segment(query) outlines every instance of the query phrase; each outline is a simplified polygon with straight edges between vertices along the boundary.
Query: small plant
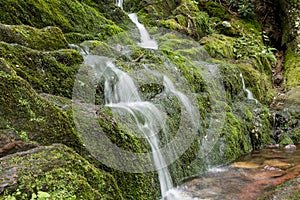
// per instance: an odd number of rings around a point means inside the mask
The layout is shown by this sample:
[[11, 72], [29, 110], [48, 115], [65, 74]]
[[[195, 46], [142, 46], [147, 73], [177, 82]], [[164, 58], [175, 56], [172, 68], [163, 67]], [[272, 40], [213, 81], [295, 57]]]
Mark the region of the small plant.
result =
[[254, 58], [260, 66], [260, 71], [264, 71], [268, 73], [272, 72], [271, 71], [270, 66], [271, 63], [276, 63], [277, 59], [273, 52], [278, 50], [275, 48], [273, 48], [265, 46], [261, 41], [261, 39], [259, 35], [253, 33], [242, 37], [236, 40], [235, 44], [234, 45], [234, 52], [237, 60], [238, 59], [243, 59]]
[[248, 18], [252, 16], [254, 11], [254, 5], [252, 1], [244, 0], [229, 0], [228, 5], [231, 10], [231, 8], [237, 11], [240, 17], [244, 18]]

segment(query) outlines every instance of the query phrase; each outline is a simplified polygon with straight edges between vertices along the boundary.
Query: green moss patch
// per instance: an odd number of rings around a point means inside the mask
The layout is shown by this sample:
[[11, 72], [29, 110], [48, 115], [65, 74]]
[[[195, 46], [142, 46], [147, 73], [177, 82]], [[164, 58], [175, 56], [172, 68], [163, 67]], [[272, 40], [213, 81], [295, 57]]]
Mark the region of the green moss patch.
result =
[[113, 177], [109, 174], [96, 168], [69, 148], [63, 145], [55, 144], [55, 145], [44, 147], [40, 147], [27, 151], [11, 155], [1, 159], [1, 165], [2, 169], [0, 173], [0, 183], [3, 195], [0, 199], [28, 199], [36, 197], [48, 199], [109, 199], [113, 200], [118, 199], [123, 199]]
[[0, 56], [6, 59], [11, 65], [20, 77], [21, 77], [28, 81], [37, 92], [41, 92], [59, 95], [71, 98], [75, 74], [76, 74], [80, 64], [83, 60], [82, 56], [78, 52], [74, 50], [64, 50], [49, 52], [43, 52], [34, 50], [18, 45], [13, 45], [2, 42], [0, 42]]
[[115, 25], [112, 21], [107, 19], [96, 9], [92, 7], [85, 3], [85, 1], [61, 0], [50, 1], [42, 0], [37, 1], [33, 0], [5, 0], [0, 2], [0, 12], [2, 13], [0, 17], [0, 23], [9, 24], [23, 24], [28, 25], [39, 28], [43, 28], [47, 26], [56, 26], [60, 28], [65, 32], [91, 33], [95, 34], [101, 31], [105, 26], [110, 25]]
[[21, 25], [20, 26], [14, 25], [8, 25], [0, 24], [0, 41], [3, 41], [9, 43], [16, 43], [33, 49], [42, 50], [56, 50], [64, 48], [67, 48], [67, 43], [65, 38], [62, 32], [59, 28], [55, 27], [48, 27], [41, 29], [37, 29], [29, 26]]
[[63, 143], [77, 150], [81, 150], [81, 142], [76, 133], [73, 129], [68, 118], [64, 112], [62, 112], [52, 105], [47, 101], [39, 96], [25, 80], [16, 75], [16, 72], [9, 67], [3, 59], [0, 59], [0, 76], [2, 81], [0, 83], [0, 111], [1, 115], [0, 126], [1, 129], [9, 129], [14, 131], [18, 138], [35, 142], [42, 144]]

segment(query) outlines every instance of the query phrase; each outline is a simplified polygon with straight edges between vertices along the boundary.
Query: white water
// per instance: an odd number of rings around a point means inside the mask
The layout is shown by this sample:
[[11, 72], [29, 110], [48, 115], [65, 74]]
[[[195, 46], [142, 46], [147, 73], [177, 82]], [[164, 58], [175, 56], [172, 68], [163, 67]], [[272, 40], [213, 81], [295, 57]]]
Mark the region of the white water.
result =
[[247, 98], [250, 100], [254, 100], [257, 104], [258, 102], [258, 100], [254, 98], [252, 92], [246, 88], [244, 80], [242, 73], [240, 73], [240, 78], [241, 76], [243, 90], [247, 93]]
[[155, 105], [150, 102], [142, 101], [139, 95], [138, 90], [134, 83], [133, 79], [126, 73], [116, 68], [112, 62], [107, 62], [107, 66], [110, 70], [105, 70], [105, 99], [106, 105], [114, 109], [124, 111], [130, 114], [134, 119], [138, 128], [149, 143], [153, 154], [153, 161], [158, 174], [161, 190], [162, 195], [166, 194], [167, 191], [173, 187], [172, 182], [165, 160], [159, 147], [160, 143], [157, 135], [160, 130], [165, 131], [166, 120], [164, 113], [159, 110]]
[[137, 27], [139, 31], [140, 35], [140, 43], [138, 43], [138, 45], [144, 48], [153, 49], [158, 49], [158, 45], [156, 41], [150, 38], [150, 36], [147, 30], [144, 25], [139, 22], [137, 17], [136, 13], [133, 13], [128, 15], [129, 17], [132, 21]]
[[116, 0], [116, 5], [121, 8], [123, 9], [123, 0]]

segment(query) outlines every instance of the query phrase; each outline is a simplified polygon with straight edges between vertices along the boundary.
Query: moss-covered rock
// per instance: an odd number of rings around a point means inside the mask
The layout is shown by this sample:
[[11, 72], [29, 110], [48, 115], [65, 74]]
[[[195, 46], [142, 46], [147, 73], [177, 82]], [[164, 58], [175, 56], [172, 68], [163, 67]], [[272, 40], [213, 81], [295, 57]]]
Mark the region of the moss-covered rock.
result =
[[299, 27], [300, 19], [299, 15], [300, 11], [299, 6], [300, 6], [300, 2], [291, 0], [286, 1], [280, 0], [279, 3], [282, 9], [280, 16], [281, 20], [286, 22], [282, 24], [282, 38], [281, 45], [285, 47], [284, 74], [284, 78], [285, 88], [287, 92], [284, 107], [283, 115], [286, 120], [284, 126], [285, 127], [279, 127], [286, 132], [287, 137], [291, 139], [284, 143], [299, 143], [299, 134], [300, 112], [299, 92], [300, 84], [300, 41], [300, 34]]
[[224, 35], [218, 34], [212, 34], [208, 36], [201, 39], [200, 42], [204, 47], [209, 54], [211, 56], [218, 59], [234, 59], [235, 57], [234, 48], [233, 44], [234, 46], [235, 39]]
[[[228, 11], [220, 4], [215, 2], [214, 2], [209, 1], [205, 2], [204, 6], [205, 12], [206, 10], [208, 14], [213, 17], [217, 17], [221, 19], [222, 20], [228, 20], [230, 17], [230, 15]], [[201, 4], [201, 1], [200, 2]]]
[[178, 31], [194, 38], [198, 40], [212, 31], [208, 21], [209, 17], [207, 13], [200, 11], [195, 1], [188, 0], [180, 1], [169, 0], [165, 2], [154, 0], [152, 0], [145, 5], [141, 3], [138, 11], [139, 19], [147, 25], [156, 26], [162, 26], [162, 27]]
[[55, 27], [47, 27], [42, 29], [38, 29], [28, 26], [22, 25], [16, 26], [18, 25], [8, 25], [0, 24], [0, 41], [3, 41], [9, 43], [19, 44], [33, 49], [42, 50], [56, 50], [64, 48], [67, 48], [67, 42], [62, 32], [59, 28]]
[[5, 135], [8, 140], [4, 145], [8, 144], [11, 140], [27, 142], [34, 142], [40, 144], [48, 145], [54, 143], [62, 143], [79, 151], [82, 147], [81, 141], [72, 126], [66, 114], [55, 107], [47, 101], [39, 96], [25, 80], [18, 76], [14, 70], [6, 63], [4, 59], [1, 59], [0, 65], [1, 69], [0, 74], [1, 78], [0, 87], [1, 88], [0, 92], [1, 96], [0, 100], [1, 112], [0, 128], [3, 130], [11, 130], [14, 135]]
[[[159, 184], [155, 173], [132, 173], [116, 169], [111, 166], [116, 166], [112, 163], [126, 162], [126, 158], [120, 158], [117, 151], [112, 152], [114, 149], [104, 144], [102, 140], [104, 136], [119, 148], [129, 152], [140, 153], [147, 152], [147, 146], [145, 141], [136, 137], [135, 133], [131, 132], [116, 114], [111, 111], [111, 109], [102, 105], [95, 108], [97, 114], [94, 126], [91, 124], [93, 120], [89, 115], [93, 110], [86, 111], [85, 109], [87, 105], [81, 104], [77, 102], [73, 105], [71, 100], [66, 98], [47, 94], [41, 94], [45, 98], [60, 109], [64, 110], [68, 115], [69, 119], [74, 120], [72, 124], [80, 134], [80, 138], [83, 140], [85, 148], [82, 152], [85, 157], [95, 166], [100, 169], [104, 169], [114, 177], [123, 197], [126, 199], [133, 199], [137, 198], [142, 199], [155, 199], [159, 197]], [[135, 162], [129, 163], [127, 161], [128, 167], [132, 168], [136, 167], [138, 172], [139, 165], [135, 165]], [[86, 154], [86, 149], [90, 153]], [[108, 155], [110, 157], [101, 157]], [[93, 128], [97, 130], [92, 130]]]
[[37, 92], [41, 92], [59, 95], [64, 96], [71, 98], [75, 75], [77, 72], [79, 66], [83, 60], [82, 56], [75, 50], [63, 50], [48, 52], [43, 52], [35, 50], [30, 49], [19, 45], [14, 45], [2, 42], [0, 42], [0, 56], [7, 60], [11, 65], [20, 77], [21, 77], [28, 81]]
[[245, 84], [246, 88], [250, 90], [258, 101], [266, 105], [270, 105], [272, 101], [275, 94], [274, 88], [272, 86], [271, 82], [270, 77], [263, 73], [261, 73], [255, 69], [254, 68], [251, 64], [247, 63], [241, 63], [237, 64], [237, 66], [240, 70], [242, 74], [245, 81]]
[[73, 32], [68, 32], [70, 33], [66, 33], [65, 36], [66, 39], [69, 44], [79, 44], [87, 40], [92, 40], [94, 39], [93, 35], [89, 34], [84, 34]]
[[285, 83], [287, 90], [289, 90], [293, 88], [300, 88], [300, 54], [293, 51], [292, 50], [291, 48], [288, 48], [287, 52], [286, 50], [285, 63]]
[[100, 170], [96, 168], [71, 149], [63, 145], [55, 144], [50, 146], [40, 147], [1, 158], [0, 186], [2, 195], [0, 199], [29, 199], [46, 197], [50, 199], [123, 199], [120, 190], [117, 185], [115, 179], [108, 173]]
[[[12, 25], [23, 24], [31, 26], [38, 28], [43, 28], [47, 26], [56, 26], [60, 28], [65, 32], [74, 32], [83, 33], [96, 34], [102, 31], [104, 26], [105, 27], [108, 25], [115, 25], [112, 21], [107, 19], [95, 8], [90, 6], [88, 3], [92, 1], [75, 1], [71, 0], [53, 1], [45, 1], [47, 0], [35, 1], [32, 0], [28, 1], [23, 0], [21, 1], [9, 0], [5, 0], [0, 2], [0, 12], [2, 13], [0, 17], [0, 23], [8, 24]], [[111, 5], [114, 2], [110, 2]]]

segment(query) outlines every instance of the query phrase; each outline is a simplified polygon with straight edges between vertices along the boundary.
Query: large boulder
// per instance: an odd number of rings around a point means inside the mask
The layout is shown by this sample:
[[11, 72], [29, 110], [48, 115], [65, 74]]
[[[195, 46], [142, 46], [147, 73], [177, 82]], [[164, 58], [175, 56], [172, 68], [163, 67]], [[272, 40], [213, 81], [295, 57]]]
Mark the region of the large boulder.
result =
[[118, 200], [123, 199], [120, 191], [113, 176], [106, 172], [98, 169], [91, 164], [73, 150], [61, 144], [54, 144], [50, 146], [41, 146], [30, 150], [17, 153], [1, 158], [0, 159], [0, 165], [1, 169], [0, 176], [0, 199], [34, 199], [38, 197], [38, 199], [48, 198], [53, 199], [105, 199]]

